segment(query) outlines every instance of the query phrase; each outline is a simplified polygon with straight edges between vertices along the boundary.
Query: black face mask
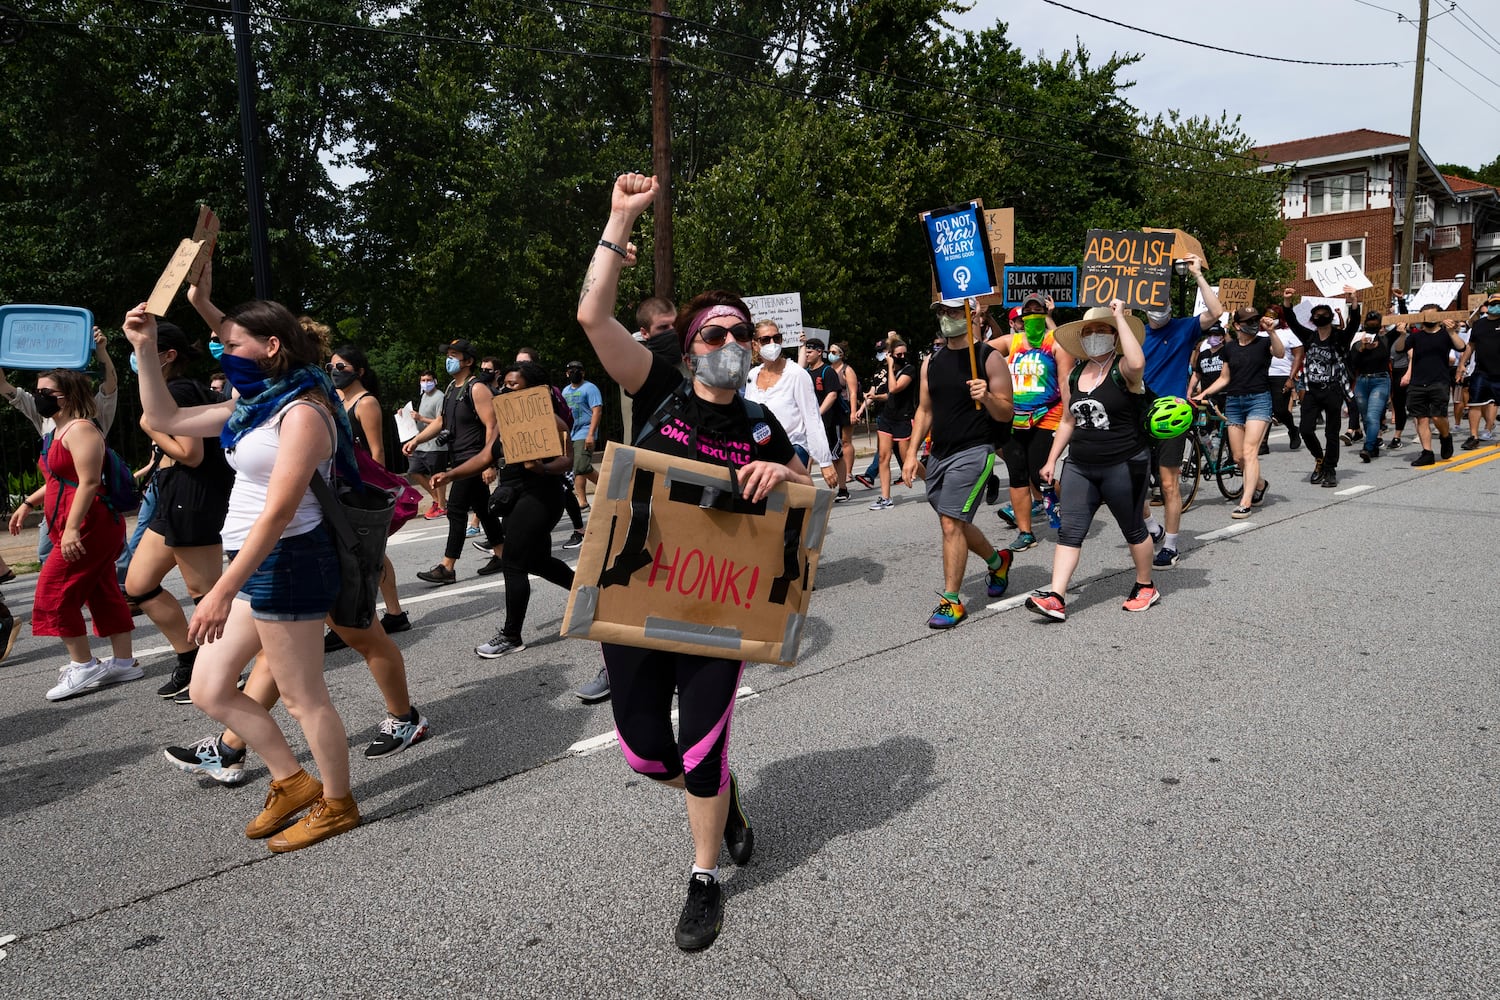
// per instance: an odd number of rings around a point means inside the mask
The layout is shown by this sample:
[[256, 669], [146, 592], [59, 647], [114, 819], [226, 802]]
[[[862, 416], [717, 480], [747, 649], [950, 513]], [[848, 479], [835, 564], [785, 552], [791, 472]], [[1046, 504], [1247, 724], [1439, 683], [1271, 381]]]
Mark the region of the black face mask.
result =
[[1315, 327], [1330, 326], [1334, 320], [1332, 314], [1313, 314], [1310, 318]]
[[54, 417], [59, 413], [61, 408], [60, 401], [57, 397], [49, 394], [37, 394], [34, 398], [36, 413], [43, 419]]

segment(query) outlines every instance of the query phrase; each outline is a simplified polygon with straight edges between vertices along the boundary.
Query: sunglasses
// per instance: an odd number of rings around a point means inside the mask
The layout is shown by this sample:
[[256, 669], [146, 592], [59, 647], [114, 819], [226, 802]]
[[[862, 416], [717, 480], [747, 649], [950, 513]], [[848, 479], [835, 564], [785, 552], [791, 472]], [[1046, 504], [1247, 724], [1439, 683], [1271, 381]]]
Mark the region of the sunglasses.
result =
[[56, 390], [37, 388], [32, 393], [33, 396], [41, 396], [59, 399], [64, 398], [64, 393], [60, 391]]
[[341, 372], [354, 370], [352, 366], [344, 363], [330, 363], [325, 366], [325, 370], [329, 373]]
[[728, 337], [732, 336], [737, 343], [746, 344], [751, 342], [753, 338], [753, 327], [747, 323], [738, 323], [730, 327], [707, 325], [703, 326], [698, 332], [698, 336], [707, 346], [714, 347], [722, 345]]
[[892, 355], [896, 361], [904, 361], [908, 355], [904, 353]]
[[773, 343], [780, 344], [783, 342], [783, 338], [781, 334], [775, 334], [762, 337], [756, 339], [757, 344], [764, 344]]

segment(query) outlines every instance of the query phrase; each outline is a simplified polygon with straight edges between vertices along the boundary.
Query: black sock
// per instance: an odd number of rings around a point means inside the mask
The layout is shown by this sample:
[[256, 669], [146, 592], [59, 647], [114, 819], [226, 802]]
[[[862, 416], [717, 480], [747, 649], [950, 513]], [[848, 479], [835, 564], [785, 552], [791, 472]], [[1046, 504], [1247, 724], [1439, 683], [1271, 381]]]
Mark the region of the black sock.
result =
[[190, 669], [194, 666], [199, 650], [195, 649], [185, 652], [180, 652], [176, 654], [179, 667], [189, 668]]
[[400, 717], [400, 721], [408, 722], [414, 724], [420, 720], [420, 715], [416, 705], [412, 704], [408, 713], [404, 716]]

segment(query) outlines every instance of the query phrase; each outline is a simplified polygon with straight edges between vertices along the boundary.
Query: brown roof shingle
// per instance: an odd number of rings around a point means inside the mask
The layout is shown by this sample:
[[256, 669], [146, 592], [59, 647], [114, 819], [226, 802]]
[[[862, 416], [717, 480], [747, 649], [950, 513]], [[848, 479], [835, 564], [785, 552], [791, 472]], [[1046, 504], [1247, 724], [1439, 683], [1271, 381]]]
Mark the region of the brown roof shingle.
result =
[[1334, 134], [1254, 147], [1251, 152], [1267, 163], [1290, 163], [1305, 160], [1384, 147], [1409, 142], [1408, 136], [1365, 129], [1358, 129]]

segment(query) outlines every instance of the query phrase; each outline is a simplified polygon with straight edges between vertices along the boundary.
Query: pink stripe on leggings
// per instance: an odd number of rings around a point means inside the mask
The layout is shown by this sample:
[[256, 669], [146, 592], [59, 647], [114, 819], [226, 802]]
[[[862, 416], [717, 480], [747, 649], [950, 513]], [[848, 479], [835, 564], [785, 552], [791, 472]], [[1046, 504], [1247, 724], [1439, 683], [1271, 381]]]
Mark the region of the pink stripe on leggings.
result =
[[658, 761], [648, 760], [637, 755], [629, 748], [617, 726], [616, 732], [617, 740], [628, 764], [634, 772], [648, 775], [657, 774], [666, 774], [668, 769], [665, 763]]
[[717, 724], [697, 743], [684, 754], [684, 771], [689, 774], [696, 769], [710, 753], [720, 734], [724, 734], [724, 749], [721, 755], [721, 772], [719, 789], [722, 793], [729, 783], [728, 746], [728, 732], [738, 689], [745, 665], [743, 660], [739, 668], [731, 698]]

